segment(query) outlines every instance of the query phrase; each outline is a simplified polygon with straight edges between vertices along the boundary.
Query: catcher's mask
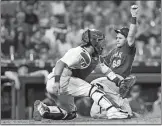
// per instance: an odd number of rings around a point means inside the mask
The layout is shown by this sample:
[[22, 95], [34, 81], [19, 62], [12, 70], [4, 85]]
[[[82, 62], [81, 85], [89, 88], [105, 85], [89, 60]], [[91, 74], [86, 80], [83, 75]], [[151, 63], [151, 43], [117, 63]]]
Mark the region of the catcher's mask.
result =
[[105, 36], [101, 31], [94, 29], [89, 29], [85, 31], [84, 31], [82, 35], [82, 40], [84, 43], [92, 45], [95, 51], [98, 55], [101, 55], [104, 47], [105, 45]]

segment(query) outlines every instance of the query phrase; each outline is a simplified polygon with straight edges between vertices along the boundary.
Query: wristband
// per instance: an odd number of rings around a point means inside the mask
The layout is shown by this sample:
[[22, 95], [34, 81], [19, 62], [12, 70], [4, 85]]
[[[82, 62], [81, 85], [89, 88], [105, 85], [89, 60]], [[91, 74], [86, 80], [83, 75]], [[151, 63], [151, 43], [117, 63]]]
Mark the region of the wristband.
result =
[[136, 17], [131, 17], [131, 22], [132, 24], [136, 24], [137, 20], [136, 22]]
[[116, 75], [115, 73], [111, 72], [107, 74], [107, 78], [116, 84], [116, 86], [119, 86], [120, 80]]
[[117, 77], [115, 73], [111, 72], [107, 74], [107, 77], [111, 80], [113, 80]]
[[55, 75], [55, 82], [60, 82], [60, 75]]

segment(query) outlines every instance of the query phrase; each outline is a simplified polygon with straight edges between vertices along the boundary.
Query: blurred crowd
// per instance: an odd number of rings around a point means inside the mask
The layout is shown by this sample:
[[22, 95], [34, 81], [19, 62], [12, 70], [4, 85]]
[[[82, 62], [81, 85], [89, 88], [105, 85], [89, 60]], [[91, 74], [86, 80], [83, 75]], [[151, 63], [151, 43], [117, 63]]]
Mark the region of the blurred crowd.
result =
[[107, 45], [106, 49], [104, 53], [107, 53], [115, 44], [115, 34], [113, 29], [118, 28], [125, 27], [129, 27], [130, 21], [130, 7], [132, 4], [136, 4], [140, 6], [141, 13], [139, 16], [139, 20], [138, 22], [139, 26], [137, 36], [136, 35], [137, 53], [135, 59], [137, 61], [149, 61], [153, 59], [160, 59], [161, 43], [161, 23], [160, 16], [161, 12], [160, 5], [161, 5], [160, 1], [96, 1], [39, 1], [35, 0], [29, 1], [2, 1], [1, 26], [1, 58], [14, 60], [15, 59], [28, 59], [33, 61], [38, 59], [44, 62], [50, 61], [55, 63], [57, 59], [64, 55], [66, 51], [81, 44], [81, 35], [84, 29], [89, 28], [95, 28], [104, 32], [106, 36], [107, 41]]

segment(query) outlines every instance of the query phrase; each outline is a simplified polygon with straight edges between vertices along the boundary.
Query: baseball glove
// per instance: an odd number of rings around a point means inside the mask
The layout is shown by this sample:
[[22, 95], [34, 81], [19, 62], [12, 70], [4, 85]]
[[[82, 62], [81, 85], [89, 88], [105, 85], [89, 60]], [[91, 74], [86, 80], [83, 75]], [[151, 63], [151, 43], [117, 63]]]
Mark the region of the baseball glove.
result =
[[120, 96], [123, 98], [125, 98], [131, 87], [135, 84], [136, 80], [136, 76], [132, 75], [131, 75], [127, 77], [120, 82], [119, 91]]

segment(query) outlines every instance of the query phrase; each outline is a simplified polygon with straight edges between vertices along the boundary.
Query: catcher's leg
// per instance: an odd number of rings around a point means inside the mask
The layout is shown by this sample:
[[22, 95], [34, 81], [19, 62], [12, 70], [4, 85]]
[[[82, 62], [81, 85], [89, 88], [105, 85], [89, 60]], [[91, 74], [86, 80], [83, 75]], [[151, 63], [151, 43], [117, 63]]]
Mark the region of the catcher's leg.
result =
[[43, 103], [39, 100], [36, 100], [34, 104], [34, 106], [33, 119], [36, 121], [41, 121], [43, 117], [44, 118], [58, 120], [58, 119], [62, 119], [67, 113], [66, 111], [62, 109], [57, 106], [48, 106]]
[[46, 85], [46, 89], [47, 91], [53, 99], [58, 101], [60, 105], [59, 106], [64, 109], [68, 112], [71, 112], [76, 111], [76, 107], [74, 101], [74, 97], [73, 97], [69, 95], [64, 95], [66, 90], [67, 90], [66, 87], [67, 89], [67, 85], [69, 82], [69, 76], [65, 77], [61, 77], [60, 84], [60, 91], [61, 95], [56, 95], [54, 91], [53, 92], [53, 87], [55, 83], [54, 84], [55, 80], [54, 76], [50, 75], [52, 76], [50, 77], [49, 78]]
[[48, 106], [53, 106], [54, 105], [55, 107], [56, 103], [56, 98], [58, 98], [54, 95], [47, 92], [45, 93], [46, 97], [42, 102]]
[[[34, 107], [35, 105], [34, 110], [34, 116], [33, 116], [35, 120], [41, 120], [42, 116], [44, 118], [56, 120], [68, 120], [76, 118], [77, 114], [76, 113], [76, 107], [74, 103], [74, 97], [65, 95], [58, 95], [60, 96], [55, 95], [52, 89], [53, 89], [54, 81], [54, 77], [50, 77], [52, 78], [49, 78], [46, 85], [46, 89], [48, 93], [49, 95], [50, 93], [50, 99], [53, 99], [54, 104], [56, 105], [54, 106], [48, 106], [44, 104], [38, 100], [35, 102]], [[44, 100], [43, 102], [45, 103], [48, 102]], [[51, 111], [46, 111], [48, 109]], [[39, 109], [40, 108], [42, 109]]]
[[55, 120], [70, 120], [76, 118], [76, 116], [77, 116], [75, 111], [69, 112], [69, 113], [65, 110], [57, 106], [48, 106], [43, 103], [40, 100], [36, 100], [34, 104], [34, 106], [33, 119], [36, 121], [41, 121], [42, 119], [43, 118]]

